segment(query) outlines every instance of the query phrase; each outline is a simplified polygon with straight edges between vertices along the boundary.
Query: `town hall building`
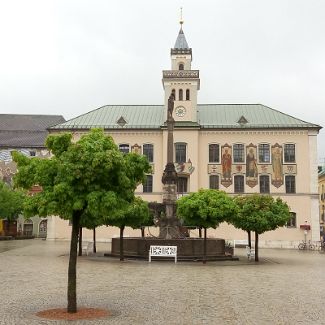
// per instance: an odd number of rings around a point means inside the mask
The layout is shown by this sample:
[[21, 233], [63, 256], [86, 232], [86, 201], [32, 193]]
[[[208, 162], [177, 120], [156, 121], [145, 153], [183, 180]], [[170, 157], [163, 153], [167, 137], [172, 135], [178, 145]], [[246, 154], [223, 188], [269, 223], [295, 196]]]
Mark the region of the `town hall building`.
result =
[[[178, 196], [197, 191], [201, 188], [207, 188], [223, 190], [233, 196], [255, 193], [267, 194], [281, 198], [288, 203], [292, 216], [287, 226], [261, 235], [260, 246], [279, 247], [295, 247], [303, 238], [307, 230], [307, 238], [317, 242], [320, 238], [317, 173], [317, 135], [321, 127], [301, 120], [261, 104], [198, 104], [197, 99], [200, 88], [200, 70], [192, 70], [192, 50], [187, 43], [181, 22], [181, 27], [174, 46], [170, 51], [171, 65], [169, 70], [163, 70], [162, 75], [164, 98], [164, 105], [107, 105], [49, 128], [50, 133], [72, 132], [75, 141], [92, 128], [103, 128], [107, 134], [111, 135], [122, 152], [136, 152], [147, 157], [152, 166], [152, 174], [148, 175], [145, 183], [137, 188], [136, 194], [148, 201], [162, 202], [163, 186], [161, 179], [167, 160], [167, 128], [166, 124], [168, 99], [171, 94], [175, 97], [173, 116], [175, 120], [174, 133], [174, 160], [178, 178]], [[53, 217], [48, 222], [48, 239], [69, 239], [71, 229], [68, 225], [68, 221]], [[210, 236], [224, 238], [230, 240], [247, 238], [247, 233], [226, 224], [221, 224], [217, 229], [207, 232]], [[102, 227], [97, 232], [98, 239], [106, 240], [118, 235], [118, 229]], [[136, 230], [129, 230], [128, 236], [140, 235]], [[84, 238], [92, 235], [85, 232]], [[149, 231], [155, 235], [155, 228]]]

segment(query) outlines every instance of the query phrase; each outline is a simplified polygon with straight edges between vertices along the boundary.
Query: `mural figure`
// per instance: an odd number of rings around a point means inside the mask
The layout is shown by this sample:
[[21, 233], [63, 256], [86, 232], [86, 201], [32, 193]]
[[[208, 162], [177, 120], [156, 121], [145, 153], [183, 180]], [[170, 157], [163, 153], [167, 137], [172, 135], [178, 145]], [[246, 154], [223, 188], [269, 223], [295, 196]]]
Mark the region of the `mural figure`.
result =
[[283, 174], [282, 155], [282, 147], [278, 146], [280, 145], [274, 145], [276, 146], [272, 147], [272, 172], [273, 170], [272, 177], [272, 184], [277, 187], [280, 187], [283, 183]]
[[225, 150], [222, 156], [222, 166], [223, 178], [226, 179], [231, 179], [231, 174], [232, 158], [228, 148], [225, 148]]
[[246, 176], [255, 178], [258, 176], [258, 172], [255, 155], [254, 150], [252, 147], [250, 147], [247, 154], [246, 159]]

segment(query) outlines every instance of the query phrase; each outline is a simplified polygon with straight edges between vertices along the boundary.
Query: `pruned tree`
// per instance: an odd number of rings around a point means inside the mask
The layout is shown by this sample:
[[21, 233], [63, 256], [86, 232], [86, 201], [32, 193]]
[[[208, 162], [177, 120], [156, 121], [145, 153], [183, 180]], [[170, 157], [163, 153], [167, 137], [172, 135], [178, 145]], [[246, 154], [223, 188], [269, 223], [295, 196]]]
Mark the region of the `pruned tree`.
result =
[[93, 129], [74, 143], [71, 134], [51, 135], [46, 139], [46, 145], [54, 156], [50, 159], [28, 158], [18, 153], [14, 153], [14, 159], [18, 165], [18, 172], [15, 177], [15, 181], [18, 186], [28, 189], [36, 184], [42, 187], [42, 191], [26, 199], [24, 207], [25, 214], [44, 216], [57, 215], [72, 222], [72, 226], [68, 275], [68, 288], [67, 292], [68, 300], [67, 312], [74, 314], [77, 310], [76, 287], [76, 272], [78, 232], [80, 226], [86, 224], [85, 220], [89, 218], [98, 218], [103, 215], [113, 217], [115, 212], [119, 210], [134, 199], [134, 191], [137, 185], [144, 181], [145, 173], [150, 172], [150, 165], [145, 157], [132, 153], [124, 155], [119, 151], [112, 138], [104, 135], [104, 131], [99, 129]]
[[290, 220], [290, 211], [286, 202], [279, 198], [274, 199], [271, 195], [252, 194], [254, 195], [241, 196], [235, 197], [234, 201], [235, 201], [238, 207], [239, 211], [237, 215], [235, 215], [231, 222], [236, 228], [239, 228], [248, 232], [253, 231], [255, 232], [255, 261], [259, 261], [258, 248], [258, 243], [259, 235], [267, 231], [274, 230], [285, 225]]
[[206, 264], [206, 248], [207, 228], [216, 228], [221, 222], [229, 222], [234, 214], [236, 214], [236, 205], [233, 201], [232, 198], [222, 191], [207, 189], [200, 189], [198, 192], [192, 193], [179, 199], [177, 202], [177, 216], [182, 219], [185, 226], [196, 226], [204, 228], [204, 242], [203, 263]]
[[14, 220], [16, 220], [23, 209], [24, 194], [22, 191], [11, 188], [8, 184], [1, 181], [0, 182], [0, 218], [2, 218], [7, 219], [8, 223], [8, 231], [10, 223]]
[[150, 214], [147, 202], [143, 200], [139, 197], [135, 197], [133, 201], [124, 206], [121, 210], [112, 217], [107, 218], [105, 223], [109, 225], [118, 227], [120, 230], [120, 261], [124, 261], [124, 249], [123, 245], [124, 231], [125, 227], [128, 226], [134, 229], [138, 229], [150, 222]]

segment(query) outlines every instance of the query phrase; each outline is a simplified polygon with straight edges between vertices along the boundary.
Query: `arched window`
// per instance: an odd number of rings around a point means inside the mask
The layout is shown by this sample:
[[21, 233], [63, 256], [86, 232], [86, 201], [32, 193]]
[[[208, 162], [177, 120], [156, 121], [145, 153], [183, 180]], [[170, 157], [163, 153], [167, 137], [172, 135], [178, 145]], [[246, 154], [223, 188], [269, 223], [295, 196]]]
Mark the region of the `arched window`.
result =
[[175, 143], [175, 162], [178, 163], [182, 163], [186, 162], [186, 143]]
[[147, 158], [149, 162], [153, 162], [154, 157], [153, 154], [153, 144], [144, 144], [143, 147], [143, 156], [144, 154]]
[[129, 151], [129, 145], [127, 144], [120, 144], [119, 147], [119, 151], [121, 151], [123, 153], [129, 153], [130, 149]]
[[217, 175], [210, 175], [209, 178], [209, 187], [210, 189], [214, 189], [218, 190], [219, 188], [219, 176]]
[[171, 95], [173, 95], [174, 99], [175, 100], [176, 100], [176, 96], [175, 89], [172, 89]]
[[179, 70], [184, 70], [184, 65], [185, 64], [181, 63], [179, 65]]
[[267, 175], [261, 175], [260, 178], [260, 193], [270, 193], [270, 185], [269, 176]]
[[235, 177], [234, 175], [234, 192], [237, 193], [244, 193], [244, 176], [240, 175], [236, 175]]
[[186, 91], [186, 100], [190, 100], [190, 91], [188, 88]]
[[179, 101], [182, 101], [183, 99], [183, 90], [181, 89], [179, 89]]
[[153, 176], [151, 175], [146, 175], [146, 179], [144, 183], [143, 184], [143, 192], [146, 193], [151, 193], [153, 190]]

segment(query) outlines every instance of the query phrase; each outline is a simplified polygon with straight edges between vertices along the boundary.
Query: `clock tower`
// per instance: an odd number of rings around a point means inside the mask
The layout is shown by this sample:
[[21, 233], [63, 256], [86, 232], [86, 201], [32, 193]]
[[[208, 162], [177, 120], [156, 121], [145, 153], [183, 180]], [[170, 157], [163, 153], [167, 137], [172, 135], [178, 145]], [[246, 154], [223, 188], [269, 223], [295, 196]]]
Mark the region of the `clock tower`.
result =
[[164, 70], [162, 80], [165, 93], [165, 121], [167, 118], [168, 97], [172, 94], [174, 95], [174, 109], [173, 116], [176, 122], [181, 121], [188, 121], [197, 122], [197, 92], [200, 88], [199, 70], [191, 70], [192, 54], [192, 49], [188, 46], [182, 27], [183, 21], [181, 18], [180, 23], [181, 27], [174, 46], [171, 50], [171, 70]]

